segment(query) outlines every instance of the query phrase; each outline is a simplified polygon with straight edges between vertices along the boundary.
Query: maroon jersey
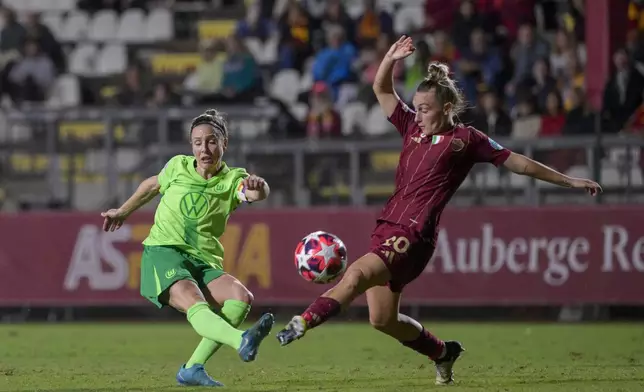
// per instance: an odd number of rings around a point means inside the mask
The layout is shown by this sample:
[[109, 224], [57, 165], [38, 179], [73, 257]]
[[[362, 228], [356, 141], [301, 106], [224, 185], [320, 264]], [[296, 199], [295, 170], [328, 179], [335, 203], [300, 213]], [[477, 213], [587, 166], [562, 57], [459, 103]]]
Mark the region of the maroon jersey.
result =
[[395, 191], [386, 204], [378, 220], [406, 226], [418, 233], [424, 240], [433, 240], [437, 232], [440, 216], [444, 208], [464, 180], [475, 163], [490, 162], [497, 166], [502, 165], [511, 153], [483, 133], [471, 127], [459, 124], [447, 132], [430, 136], [423, 134], [415, 121], [415, 112], [400, 101], [389, 119], [403, 137], [403, 148], [400, 156], [395, 179]]

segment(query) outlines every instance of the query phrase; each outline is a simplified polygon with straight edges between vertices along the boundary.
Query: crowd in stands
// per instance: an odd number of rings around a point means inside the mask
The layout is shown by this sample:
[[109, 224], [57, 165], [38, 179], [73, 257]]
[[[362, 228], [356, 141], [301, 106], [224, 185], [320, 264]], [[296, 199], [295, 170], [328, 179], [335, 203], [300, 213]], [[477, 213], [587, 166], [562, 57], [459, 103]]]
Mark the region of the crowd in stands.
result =
[[[150, 80], [147, 66], [131, 56], [121, 82], [114, 95], [103, 101], [130, 106], [172, 106], [196, 102], [183, 98], [196, 95], [201, 103], [249, 103], [259, 96], [271, 96], [272, 77], [286, 70], [294, 70], [306, 80], [305, 89], [296, 91], [295, 102], [287, 102], [284, 106], [291, 119], [290, 136], [339, 137], [349, 133], [343, 109], [350, 103], [362, 103], [368, 111], [376, 104], [371, 87], [379, 62], [391, 44], [402, 33], [415, 37], [416, 53], [395, 69], [396, 86], [401, 97], [410, 102], [416, 86], [422, 79], [429, 61], [441, 61], [449, 64], [468, 102], [468, 109], [460, 119], [492, 135], [526, 139], [542, 136], [591, 134], [596, 131], [595, 115], [602, 115], [602, 131], [613, 132], [642, 125], [644, 114], [642, 106], [644, 46], [642, 12], [637, 2], [632, 2], [629, 17], [633, 25], [627, 43], [613, 54], [614, 71], [606, 85], [601, 113], [594, 113], [588, 104], [585, 91], [584, 0], [435, 0], [403, 2], [369, 0], [359, 1], [359, 13], [351, 12], [346, 2], [339, 0], [265, 0], [246, 2], [246, 17], [238, 21], [234, 34], [224, 39], [199, 42], [202, 63], [179, 84]], [[66, 55], [51, 30], [33, 13], [25, 15], [19, 20], [10, 8], [2, 7], [3, 26], [0, 35], [0, 91], [3, 97], [18, 105], [24, 101], [44, 101], [56, 75], [66, 71]], [[129, 7], [147, 9], [151, 3], [170, 5], [183, 0], [154, 2], [146, 0], [80, 0], [77, 7], [92, 12], [105, 8], [121, 12]], [[396, 14], [405, 8], [408, 13], [424, 11], [421, 23], [407, 23], [403, 32], [396, 24]], [[256, 41], [263, 47], [274, 46], [274, 58], [268, 61], [259, 58]], [[195, 3], [222, 4], [226, 1], [191, 0]], [[359, 131], [369, 133], [367, 124], [358, 125]], [[542, 11], [540, 18], [535, 12], [537, 4]]]

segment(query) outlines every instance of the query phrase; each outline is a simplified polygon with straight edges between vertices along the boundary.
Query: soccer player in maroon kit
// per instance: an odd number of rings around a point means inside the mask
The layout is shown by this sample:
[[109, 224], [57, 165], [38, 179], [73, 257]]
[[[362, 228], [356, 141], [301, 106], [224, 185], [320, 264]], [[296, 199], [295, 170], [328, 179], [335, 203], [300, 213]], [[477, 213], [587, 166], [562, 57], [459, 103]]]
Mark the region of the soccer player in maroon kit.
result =
[[591, 180], [568, 177], [533, 160], [504, 148], [478, 130], [455, 122], [455, 117], [463, 109], [463, 99], [446, 65], [439, 63], [429, 64], [427, 77], [418, 87], [413, 99], [414, 111], [400, 100], [393, 88], [392, 70], [395, 62], [412, 54], [415, 50], [411, 38], [402, 36], [390, 49], [380, 64], [373, 87], [376, 97], [389, 120], [403, 137], [403, 144], [395, 179], [396, 189], [384, 207], [372, 234], [370, 251], [350, 265], [340, 282], [317, 299], [300, 316], [296, 316], [276, 336], [283, 346], [304, 336], [305, 332], [316, 327], [337, 314], [359, 296], [366, 292], [370, 323], [378, 330], [398, 340], [404, 345], [433, 360], [436, 367], [436, 384], [449, 384], [453, 382], [453, 365], [464, 349], [458, 341], [442, 341], [427, 330], [417, 321], [398, 312], [402, 289], [422, 273], [432, 256], [435, 247], [439, 222], [443, 209], [476, 163], [486, 162], [505, 167], [515, 173], [532, 177], [565, 187], [582, 189], [593, 195], [601, 191], [601, 187]]

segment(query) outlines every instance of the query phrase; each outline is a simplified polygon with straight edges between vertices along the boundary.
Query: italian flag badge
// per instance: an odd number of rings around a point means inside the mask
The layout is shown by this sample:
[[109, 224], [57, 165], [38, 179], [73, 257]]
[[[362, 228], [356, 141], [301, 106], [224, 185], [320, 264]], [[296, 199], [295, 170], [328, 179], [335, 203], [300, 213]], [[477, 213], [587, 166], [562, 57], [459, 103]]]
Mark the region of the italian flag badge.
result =
[[441, 135], [434, 135], [433, 137], [432, 135], [432, 139], [431, 143], [433, 144], [436, 144], [441, 143], [444, 139], [445, 137]]

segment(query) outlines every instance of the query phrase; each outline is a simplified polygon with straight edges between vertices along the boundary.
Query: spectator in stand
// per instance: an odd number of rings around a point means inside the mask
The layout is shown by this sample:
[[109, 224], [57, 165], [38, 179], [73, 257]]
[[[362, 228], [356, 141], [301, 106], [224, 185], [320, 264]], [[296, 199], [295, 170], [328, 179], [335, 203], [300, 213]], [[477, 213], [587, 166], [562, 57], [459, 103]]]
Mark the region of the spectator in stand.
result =
[[557, 91], [553, 90], [548, 93], [546, 100], [545, 111], [541, 118], [541, 128], [539, 135], [544, 137], [557, 136], [561, 135], [566, 119], [561, 98]]
[[573, 34], [577, 41], [583, 42], [585, 38], [585, 0], [567, 0], [566, 8], [562, 15], [562, 24], [567, 32]]
[[231, 36], [226, 41], [227, 57], [223, 67], [223, 73], [221, 91], [225, 98], [229, 100], [240, 101], [252, 101], [261, 88], [260, 70], [258, 65], [241, 40], [235, 36]]
[[0, 25], [3, 26], [0, 32], [0, 51], [4, 54], [15, 51], [23, 53], [27, 39], [27, 30], [17, 21], [15, 12], [7, 7], [2, 7], [0, 17], [2, 21]]
[[606, 132], [615, 133], [621, 131], [625, 123], [642, 102], [642, 92], [644, 89], [644, 78], [632, 64], [625, 49], [619, 49], [614, 54], [613, 59], [615, 70], [605, 85], [602, 108], [602, 117], [604, 124], [603, 128]]
[[184, 87], [189, 91], [196, 92], [202, 94], [215, 94], [220, 93], [223, 76], [223, 71], [225, 59], [225, 55], [223, 49], [223, 42], [216, 40], [208, 40], [200, 42], [201, 56], [201, 61], [194, 72], [185, 80]]
[[242, 39], [249, 38], [256, 38], [263, 42], [269, 39], [275, 29], [275, 27], [272, 21], [262, 16], [261, 11], [261, 5], [259, 1], [255, 1], [247, 7], [246, 18], [238, 21], [235, 32], [236, 36]]
[[505, 137], [510, 136], [512, 129], [512, 121], [508, 114], [503, 110], [497, 94], [494, 90], [485, 90], [480, 95], [480, 104], [475, 107], [472, 114], [472, 125], [477, 129], [485, 133], [491, 137]]
[[425, 1], [425, 10], [426, 30], [430, 31], [447, 30], [451, 28], [453, 20], [459, 8], [459, 2], [452, 0], [431, 0], [429, 1]]
[[517, 88], [516, 95], [518, 101], [535, 97], [537, 106], [540, 110], [545, 109], [547, 97], [549, 93], [557, 88], [557, 81], [550, 75], [549, 62], [544, 58], [537, 60], [533, 66], [531, 75], [523, 79]]
[[405, 71], [404, 80], [404, 84], [403, 99], [407, 102], [411, 101], [416, 91], [418, 85], [423, 81], [427, 74], [427, 68], [431, 58], [431, 51], [429, 46], [425, 40], [420, 40], [415, 43], [416, 50], [413, 57], [411, 57], [413, 61]]
[[314, 25], [311, 17], [299, 2], [295, 0], [291, 0], [284, 14], [281, 18], [278, 24], [281, 40], [279, 47], [279, 57], [280, 69], [293, 68], [301, 71], [308, 57], [313, 53], [312, 46], [312, 39], [314, 31]]
[[[369, 108], [377, 102], [376, 96], [373, 92], [373, 83], [380, 63], [393, 43], [389, 35], [384, 33], [380, 35], [374, 50], [366, 49], [361, 52], [361, 61], [364, 66], [360, 75], [360, 81], [362, 85], [360, 89], [358, 100], [365, 103]], [[404, 73], [404, 62], [397, 62], [394, 66], [393, 75], [396, 80], [400, 80]], [[428, 63], [425, 63], [425, 73], [427, 66]]]
[[595, 133], [595, 117], [586, 98], [586, 92], [581, 88], [575, 88], [572, 97], [570, 110], [567, 112], [565, 124], [563, 130], [563, 134], [568, 136], [581, 135], [590, 135]]
[[626, 49], [634, 65], [640, 72], [640, 73], [644, 73], [644, 31], [638, 30], [633, 29], [628, 32], [627, 36]]
[[145, 105], [147, 100], [146, 97], [148, 89], [145, 88], [141, 80], [141, 71], [138, 64], [132, 64], [126, 69], [123, 83], [115, 97], [118, 104], [122, 106], [139, 107]]
[[561, 29], [557, 31], [555, 38], [555, 42], [550, 57], [550, 63], [552, 74], [555, 78], [558, 78], [564, 74], [568, 64], [567, 64], [570, 57], [569, 53], [574, 53], [582, 66], [584, 66], [586, 59], [586, 54], [584, 49], [576, 43], [574, 36]]
[[466, 100], [470, 102], [476, 102], [479, 86], [482, 84], [496, 90], [498, 86], [498, 76], [502, 70], [502, 60], [500, 55], [495, 48], [488, 48], [484, 31], [480, 28], [476, 28], [471, 32], [470, 43], [462, 52], [456, 69], [458, 79], [461, 83]]
[[306, 130], [308, 138], [327, 138], [340, 137], [342, 128], [341, 117], [339, 113], [334, 108], [330, 89], [326, 86], [324, 82], [316, 82], [313, 86], [310, 97], [310, 109], [307, 118]]
[[25, 28], [29, 39], [37, 41], [40, 48], [43, 53], [52, 59], [59, 73], [64, 73], [66, 66], [66, 58], [61, 46], [54, 36], [49, 28], [40, 22], [38, 14], [34, 13], [28, 13], [25, 22]]
[[331, 29], [335, 27], [341, 27], [345, 33], [345, 37], [348, 42], [354, 43], [355, 36], [354, 31], [354, 22], [347, 13], [344, 5], [341, 0], [328, 0], [326, 4], [325, 11], [321, 21], [321, 26], [322, 34], [326, 37]]
[[519, 102], [516, 108], [516, 118], [513, 124], [512, 134], [512, 138], [519, 139], [533, 139], [537, 137], [541, 129], [541, 118], [537, 112], [534, 100], [530, 99], [526, 99]]
[[547, 43], [539, 37], [536, 37], [533, 26], [527, 23], [520, 26], [519, 30], [518, 39], [511, 51], [511, 56], [514, 61], [514, 74], [511, 81], [507, 87], [507, 94], [512, 97], [515, 95], [517, 86], [524, 78], [529, 77], [535, 62], [540, 58], [548, 58], [549, 54], [549, 48]]
[[476, 29], [481, 29], [483, 26], [483, 21], [480, 15], [476, 12], [474, 2], [473, 0], [462, 0], [460, 4], [459, 9], [454, 19], [452, 27], [452, 39], [457, 49], [461, 52], [465, 51], [470, 48], [472, 32]]
[[356, 21], [356, 41], [359, 47], [366, 48], [374, 46], [379, 38], [384, 34], [391, 37], [393, 34], [393, 21], [391, 15], [383, 10], [379, 10], [375, 0], [364, 0], [364, 13]]
[[449, 36], [443, 31], [436, 31], [433, 35], [433, 48], [432, 52], [431, 61], [437, 61], [442, 62], [447, 64], [451, 67], [458, 56], [458, 52], [452, 43]]
[[572, 97], [574, 94], [574, 90], [578, 88], [585, 88], [585, 74], [584, 69], [578, 60], [577, 53], [569, 50], [566, 55], [567, 58], [566, 63], [566, 67], [563, 71], [563, 74], [559, 82], [559, 90], [562, 92], [564, 101], [564, 107], [566, 111], [570, 110], [572, 106]]
[[13, 96], [14, 102], [26, 101], [31, 102], [42, 102], [47, 98], [49, 91], [55, 80], [56, 76], [56, 70], [54, 64], [50, 58], [41, 52], [37, 42], [35, 41], [27, 41], [25, 48], [25, 57], [17, 61], [9, 73], [9, 80], [15, 87], [16, 94]]
[[314, 61], [312, 70], [314, 81], [320, 81], [325, 82], [330, 89], [334, 102], [338, 97], [338, 93], [341, 85], [355, 80], [355, 76], [352, 70], [353, 63], [357, 56], [356, 48], [346, 40], [344, 30], [338, 25], [328, 29], [327, 41], [329, 45], [317, 54]]

